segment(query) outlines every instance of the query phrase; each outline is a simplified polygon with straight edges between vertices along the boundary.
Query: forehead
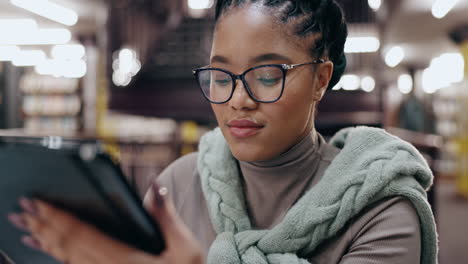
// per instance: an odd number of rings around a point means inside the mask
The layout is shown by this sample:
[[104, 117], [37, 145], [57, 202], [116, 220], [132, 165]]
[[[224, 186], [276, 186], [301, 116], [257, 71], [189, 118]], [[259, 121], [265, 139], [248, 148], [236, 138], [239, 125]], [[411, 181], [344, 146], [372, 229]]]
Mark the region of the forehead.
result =
[[294, 60], [306, 60], [305, 56], [310, 57], [309, 47], [313, 42], [313, 36], [305, 38], [294, 35], [294, 23], [284, 23], [280, 21], [272, 14], [272, 10], [265, 7], [254, 4], [246, 4], [229, 10], [220, 17], [215, 29], [212, 50], [212, 56], [220, 55], [239, 62], [257, 56], [258, 54], [275, 53], [284, 55]]

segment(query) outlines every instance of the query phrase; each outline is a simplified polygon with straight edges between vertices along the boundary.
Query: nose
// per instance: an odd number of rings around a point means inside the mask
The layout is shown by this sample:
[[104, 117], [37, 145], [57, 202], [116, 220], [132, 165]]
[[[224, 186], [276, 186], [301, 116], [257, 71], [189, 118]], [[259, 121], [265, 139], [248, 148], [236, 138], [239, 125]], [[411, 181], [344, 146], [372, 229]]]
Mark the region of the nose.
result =
[[236, 81], [233, 95], [230, 101], [228, 102], [233, 109], [240, 110], [252, 110], [257, 108], [259, 104], [259, 103], [252, 99], [248, 93], [244, 84], [242, 80], [238, 79]]

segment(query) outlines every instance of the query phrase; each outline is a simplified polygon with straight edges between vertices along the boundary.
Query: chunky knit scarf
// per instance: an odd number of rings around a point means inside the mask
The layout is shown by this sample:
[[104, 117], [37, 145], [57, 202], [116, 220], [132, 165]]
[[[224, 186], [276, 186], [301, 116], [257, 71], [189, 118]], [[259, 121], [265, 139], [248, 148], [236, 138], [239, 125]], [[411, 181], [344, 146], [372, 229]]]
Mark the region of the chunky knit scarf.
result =
[[329, 143], [342, 149], [332, 162], [320, 181], [303, 196], [287, 213], [283, 220], [271, 230], [253, 230], [247, 212], [237, 164], [219, 128], [210, 132], [203, 137], [199, 146], [198, 169], [201, 176], [202, 187], [209, 210], [210, 217], [217, 235], [208, 253], [208, 263], [213, 264], [225, 263], [234, 264], [242, 263], [253, 264], [271, 263], [276, 264], [304, 264], [309, 263], [306, 259], [320, 243], [336, 234], [349, 220], [367, 206], [386, 197], [403, 196], [410, 200], [418, 213], [422, 230], [422, 241], [421, 264], [437, 263], [437, 236], [433, 214], [426, 198], [426, 191], [432, 184], [433, 176], [425, 160], [413, 146], [379, 129], [366, 127], [344, 129], [337, 133]]

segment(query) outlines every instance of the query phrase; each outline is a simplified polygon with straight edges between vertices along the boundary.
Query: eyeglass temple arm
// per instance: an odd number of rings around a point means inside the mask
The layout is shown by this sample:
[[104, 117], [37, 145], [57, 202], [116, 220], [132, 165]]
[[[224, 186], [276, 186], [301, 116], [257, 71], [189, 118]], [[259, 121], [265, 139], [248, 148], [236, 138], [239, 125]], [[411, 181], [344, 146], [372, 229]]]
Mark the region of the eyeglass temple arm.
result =
[[323, 63], [326, 61], [322, 59], [319, 59], [311, 62], [298, 64], [283, 64], [283, 68], [286, 69], [292, 69], [296, 67], [305, 65], [314, 64], [318, 64]]

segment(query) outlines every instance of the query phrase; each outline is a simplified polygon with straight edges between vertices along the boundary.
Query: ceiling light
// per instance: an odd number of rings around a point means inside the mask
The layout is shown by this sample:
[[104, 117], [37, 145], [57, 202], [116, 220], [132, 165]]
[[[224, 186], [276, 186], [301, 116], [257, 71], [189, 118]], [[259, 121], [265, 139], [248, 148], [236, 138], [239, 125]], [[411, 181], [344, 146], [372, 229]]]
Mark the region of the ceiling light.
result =
[[464, 61], [463, 56], [459, 53], [444, 53], [437, 57], [432, 59], [429, 67], [424, 70], [422, 77], [422, 82], [423, 90], [427, 93], [433, 93], [440, 89], [444, 88], [456, 83], [463, 81], [464, 77]]
[[65, 44], [71, 40], [71, 33], [68, 29], [54, 28], [48, 29], [37, 29], [29, 32], [27, 31], [13, 30], [8, 34], [0, 33], [0, 45], [42, 45]]
[[68, 63], [63, 73], [63, 76], [67, 78], [80, 78], [86, 75], [87, 71], [87, 66], [84, 60], [78, 60], [76, 61], [72, 61]]
[[457, 4], [458, 0], [437, 0], [433, 3], [432, 10], [432, 15], [436, 18], [440, 19], [447, 15], [453, 7]]
[[453, 83], [457, 83], [463, 81], [464, 77], [464, 59], [461, 53], [443, 53], [439, 57], [432, 60], [430, 64], [436, 64], [432, 67], [436, 67], [438, 72], [445, 78], [447, 82]]
[[57, 77], [59, 77], [57, 64], [56, 64], [54, 60], [48, 59], [47, 59], [41, 63], [37, 65], [36, 64], [35, 71], [36, 73], [42, 75], [51, 75]]
[[208, 9], [212, 7], [213, 5], [213, 0], [188, 0], [188, 5], [190, 9]]
[[67, 60], [65, 59], [76, 60], [83, 58], [85, 54], [85, 49], [83, 45], [79, 44], [68, 44], [64, 45], [55, 45], [52, 49], [51, 53], [53, 58]]
[[114, 73], [113, 71], [112, 79], [115, 85], [120, 86], [126, 86], [130, 83], [132, 79], [141, 69], [141, 62], [139, 61], [137, 52], [135, 50], [128, 48], [124, 48], [117, 52], [118, 56], [113, 62], [112, 66]]
[[41, 62], [40, 64], [36, 65], [35, 69], [36, 73], [43, 75], [51, 75], [55, 77], [77, 78], [81, 78], [86, 74], [87, 70], [87, 65], [82, 59], [74, 60], [47, 59]]
[[39, 64], [46, 60], [46, 57], [45, 53], [41, 50], [20, 50], [17, 54], [13, 59], [12, 62], [14, 66], [34, 66]]
[[363, 91], [368, 92], [372, 92], [375, 88], [375, 83], [376, 85], [374, 78], [370, 76], [366, 76], [361, 79], [361, 87]]
[[342, 88], [342, 84], [340, 80], [332, 89], [333, 90], [338, 91], [336, 90], [341, 90]]
[[36, 30], [37, 30], [38, 26], [36, 21], [33, 19], [0, 19], [0, 31], [4, 34], [9, 34], [12, 32], [22, 31], [25, 32], [30, 32]]
[[378, 50], [380, 46], [380, 42], [378, 38], [374, 37], [348, 37], [346, 41], [344, 51], [347, 53], [361, 53], [374, 52], [378, 51]]
[[370, 7], [375, 11], [377, 11], [380, 7], [382, 3], [382, 0], [368, 0], [369, 7]]
[[342, 76], [341, 81], [340, 81], [344, 90], [351, 91], [359, 89], [360, 84], [360, 80], [359, 76], [350, 74], [348, 74]]
[[443, 87], [444, 84], [441, 83], [437, 77], [436, 73], [433, 72], [431, 68], [427, 68], [423, 71], [422, 76], [422, 88], [425, 93], [432, 94]]
[[413, 87], [413, 81], [412, 77], [408, 74], [403, 74], [399, 76], [398, 81], [398, 88], [400, 92], [404, 94], [408, 94], [412, 91]]
[[402, 48], [399, 46], [394, 46], [396, 47], [392, 47], [387, 53], [385, 57], [385, 62], [388, 66], [393, 68], [394, 67], [396, 66], [404, 59], [405, 55], [403, 48]]
[[20, 50], [18, 46], [10, 45], [8, 46], [0, 46], [0, 61], [12, 61], [17, 55], [17, 54]]
[[78, 20], [78, 15], [74, 10], [58, 5], [47, 0], [10, 0], [11, 3], [19, 7], [46, 18], [63, 24], [68, 26], [72, 26], [76, 24]]
[[69, 42], [71, 38], [71, 33], [68, 29], [58, 28], [38, 29], [37, 22], [33, 19], [0, 19], [0, 45], [38, 45], [61, 44]]

